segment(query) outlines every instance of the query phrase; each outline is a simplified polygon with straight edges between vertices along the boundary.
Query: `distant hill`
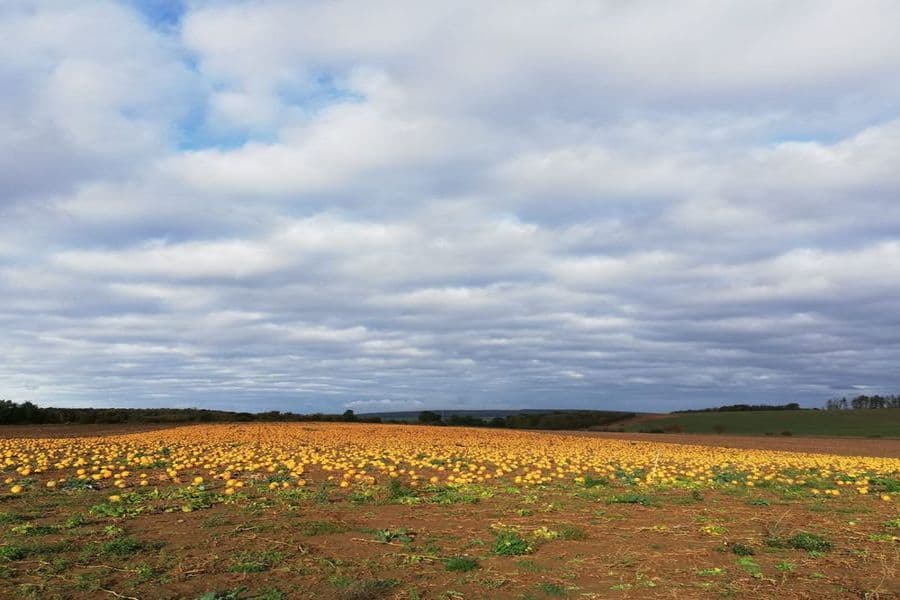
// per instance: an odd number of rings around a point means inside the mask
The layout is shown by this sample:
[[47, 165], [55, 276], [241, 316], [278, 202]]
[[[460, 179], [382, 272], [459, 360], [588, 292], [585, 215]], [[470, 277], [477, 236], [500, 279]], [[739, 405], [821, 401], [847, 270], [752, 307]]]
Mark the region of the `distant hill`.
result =
[[402, 411], [361, 415], [360, 418], [379, 419], [383, 422], [411, 422], [438, 425], [510, 428], [517, 429], [568, 430], [581, 430], [600, 427], [607, 427], [635, 417], [635, 413], [629, 412], [568, 409], [521, 409], [517, 410], [461, 410], [427, 411]]
[[854, 437], [871, 437], [900, 438], [900, 409], [860, 409], [856, 410], [769, 410], [757, 411], [676, 413], [656, 416], [652, 419], [637, 418], [615, 424], [610, 429], [625, 431], [656, 433], [712, 433], [744, 435]]
[[[505, 418], [512, 415], [527, 414], [545, 414], [557, 412], [607, 412], [605, 411], [584, 411], [580, 409], [508, 409], [486, 410], [435, 410], [430, 411], [440, 415], [445, 418], [453, 416], [473, 417], [488, 420], [495, 418]], [[423, 410], [411, 411], [378, 412], [358, 414], [362, 418], [379, 418], [385, 421], [399, 421], [410, 422], [417, 421]]]

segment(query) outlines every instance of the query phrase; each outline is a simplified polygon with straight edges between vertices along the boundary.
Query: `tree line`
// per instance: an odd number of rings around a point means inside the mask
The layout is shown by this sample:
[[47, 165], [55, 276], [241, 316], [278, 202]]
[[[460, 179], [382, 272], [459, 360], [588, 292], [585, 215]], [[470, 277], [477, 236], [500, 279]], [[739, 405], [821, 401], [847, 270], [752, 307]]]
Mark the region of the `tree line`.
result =
[[574, 410], [561, 411], [533, 412], [512, 414], [485, 419], [470, 415], [452, 414], [446, 417], [434, 411], [422, 411], [417, 419], [420, 424], [435, 425], [482, 427], [521, 429], [576, 430], [608, 425], [637, 416], [633, 412]]
[[866, 395], [860, 395], [848, 400], [846, 397], [839, 398], [827, 399], [825, 408], [828, 410], [850, 410], [873, 409], [895, 409], [900, 408], [900, 395], [874, 395], [870, 396]]
[[690, 409], [671, 411], [674, 413], [690, 413], [713, 412], [732, 412], [755, 411], [770, 411], [793, 410], [800, 410], [801, 408], [798, 403], [790, 403], [782, 405], [769, 405], [765, 404], [757, 405], [739, 404], [700, 409]]
[[257, 413], [191, 408], [75, 408], [40, 407], [30, 402], [17, 403], [10, 400], [0, 400], [0, 424], [171, 424], [225, 422], [279, 422], [302, 421], [345, 422], [382, 422], [379, 417], [358, 417], [351, 409], [341, 414], [326, 414], [322, 413], [304, 414], [276, 411], [269, 411]]
[[[406, 421], [385, 420], [376, 416], [356, 415], [352, 409], [339, 414], [314, 413], [309, 414], [275, 411], [255, 413], [192, 408], [74, 408], [40, 407], [30, 402], [17, 403], [10, 400], [0, 400], [0, 425], [53, 424], [181, 424], [227, 422], [313, 422], [410, 423]], [[485, 419], [467, 415], [453, 414], [447, 417], [432, 411], [424, 411], [418, 415], [417, 423], [431, 425], [507, 428], [520, 429], [585, 429], [590, 427], [606, 425], [635, 416], [632, 412], [586, 411], [550, 411], [538, 413], [523, 413]]]

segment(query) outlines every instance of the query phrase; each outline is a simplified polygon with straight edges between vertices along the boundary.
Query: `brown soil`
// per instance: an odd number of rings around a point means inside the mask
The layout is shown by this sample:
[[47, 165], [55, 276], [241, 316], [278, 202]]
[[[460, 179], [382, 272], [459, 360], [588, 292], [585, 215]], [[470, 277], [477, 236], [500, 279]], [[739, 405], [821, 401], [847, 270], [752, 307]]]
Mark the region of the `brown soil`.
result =
[[613, 439], [658, 442], [744, 449], [756, 449], [811, 453], [822, 453], [849, 456], [864, 456], [896, 458], [900, 457], [900, 439], [837, 438], [819, 437], [784, 437], [701, 434], [667, 434], [608, 432], [570, 432], [557, 431], [556, 434], [569, 435], [583, 435]]
[[[746, 497], [708, 491], [698, 498], [680, 489], [653, 494], [653, 506], [608, 503], [615, 490], [605, 490], [596, 497], [581, 497], [562, 491], [499, 495], [476, 504], [436, 505], [354, 505], [346, 501], [292, 505], [221, 505], [203, 511], [148, 514], [125, 520], [101, 520], [68, 533], [77, 543], [73, 550], [56, 554], [53, 558], [7, 562], [0, 595], [10, 598], [15, 590], [35, 590], [40, 598], [196, 598], [209, 591], [245, 589], [244, 599], [276, 587], [287, 598], [316, 598], [344, 600], [390, 599], [567, 598], [893, 598], [900, 587], [897, 543], [874, 540], [893, 511], [875, 499], [835, 500], [825, 505], [773, 499], [771, 506], [749, 505]], [[540, 541], [532, 554], [507, 557], [492, 554], [493, 526], [500, 522], [527, 534], [542, 526], [555, 531], [568, 524], [577, 527], [585, 539]], [[786, 537], [802, 530], [820, 533], [836, 544], [834, 550], [815, 556], [799, 550], [767, 548], [765, 538]], [[112, 523], [149, 547], [130, 556], [89, 556], [88, 547], [112, 540], [103, 528]], [[51, 505], [25, 507], [10, 499], [3, 510], [41, 515], [34, 523], [59, 525], [61, 514]], [[444, 558], [463, 555], [477, 558], [480, 568], [460, 574], [446, 570]], [[413, 541], [378, 542], [373, 531], [403, 528]], [[244, 572], [238, 565], [252, 561], [262, 552], [275, 559], [260, 572]], [[732, 549], [736, 543], [748, 545], [756, 553], [743, 563]], [[310, 523], [330, 523], [338, 532], [310, 535]], [[66, 538], [59, 534], [27, 540], [45, 544]], [[76, 497], [84, 512], [97, 498]], [[137, 574], [141, 568], [153, 570], [145, 582]], [[69, 566], [48, 576], [54, 562]]]
[[[284, 598], [352, 600], [428, 600], [594, 598], [872, 598], [898, 598], [900, 557], [896, 502], [852, 493], [822, 499], [778, 489], [733, 487], [698, 491], [610, 485], [586, 488], [567, 483], [543, 488], [492, 486], [494, 496], [475, 503], [433, 504], [427, 494], [416, 504], [393, 503], [385, 496], [372, 503], [353, 503], [352, 489], [279, 495], [249, 484], [242, 499], [186, 512], [166, 485], [136, 504], [120, 503], [143, 511], [128, 517], [100, 516], [90, 508], [104, 504], [111, 490], [43, 491], [39, 481], [27, 495], [0, 494], [0, 598], [83, 599], [108, 598], [194, 600], [209, 592], [243, 591], [219, 598]], [[870, 440], [567, 432], [576, 435], [721, 446], [895, 456], [896, 440]], [[129, 433], [148, 429], [137, 426], [5, 428], [6, 436], [59, 437]], [[499, 523], [535, 541], [533, 552], [520, 556], [497, 556], [492, 550]], [[770, 546], [766, 540], [787, 538], [799, 532], [811, 532], [826, 538], [834, 547], [819, 554]], [[477, 559], [479, 568], [464, 573], [447, 570], [445, 560], [460, 555]], [[567, 531], [570, 539], [535, 539], [534, 530]], [[376, 533], [385, 529], [410, 537], [386, 541]], [[749, 547], [754, 554], [742, 557], [733, 551], [738, 543]], [[125, 537], [140, 543], [134, 548], [114, 546]], [[79, 514], [84, 522], [66, 522]]]
[[23, 438], [41, 439], [58, 438], [93, 437], [128, 434], [165, 429], [182, 426], [178, 424], [86, 424], [82, 425], [74, 424], [44, 424], [40, 425], [0, 425], [0, 439]]

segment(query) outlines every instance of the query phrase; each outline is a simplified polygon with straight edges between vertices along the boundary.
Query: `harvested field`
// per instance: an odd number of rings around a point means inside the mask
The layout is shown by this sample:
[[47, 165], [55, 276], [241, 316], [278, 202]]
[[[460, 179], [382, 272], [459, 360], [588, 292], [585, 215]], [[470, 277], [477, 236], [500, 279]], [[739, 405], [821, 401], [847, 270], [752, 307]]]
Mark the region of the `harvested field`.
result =
[[740, 449], [774, 450], [792, 452], [833, 454], [837, 455], [900, 458], [900, 439], [881, 439], [818, 437], [751, 436], [704, 434], [662, 434], [615, 432], [556, 432], [563, 435], [588, 436], [610, 439], [639, 441]]
[[5, 481], [0, 503], [0, 596], [30, 598], [428, 598], [721, 598], [889, 598], [898, 591], [897, 497], [900, 493], [900, 459], [719, 448], [602, 437], [472, 429], [303, 423], [194, 426], [104, 437], [10, 438], [0, 441]]

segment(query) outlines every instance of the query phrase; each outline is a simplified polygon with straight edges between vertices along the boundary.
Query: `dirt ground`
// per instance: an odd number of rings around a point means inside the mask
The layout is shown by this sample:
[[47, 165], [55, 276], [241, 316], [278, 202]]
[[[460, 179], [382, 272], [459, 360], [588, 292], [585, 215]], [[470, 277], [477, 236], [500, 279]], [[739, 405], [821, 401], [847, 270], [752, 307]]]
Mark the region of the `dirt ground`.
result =
[[556, 434], [586, 436], [615, 439], [746, 449], [776, 450], [794, 452], [833, 454], [847, 456], [864, 456], [896, 458], [900, 457], [900, 440], [892, 439], [763, 436], [749, 436], [706, 434], [684, 434], [668, 433], [664, 434], [609, 432], [569, 432], [557, 431]]
[[0, 425], [0, 439], [24, 438], [29, 439], [73, 438], [78, 437], [95, 437], [136, 433], [172, 428], [182, 425], [162, 424], [86, 424], [82, 425], [62, 424], [43, 424], [41, 425]]
[[[365, 489], [324, 484], [327, 473], [310, 464], [310, 487], [272, 491], [266, 472], [247, 477], [241, 493], [227, 497], [186, 485], [149, 485], [109, 502], [110, 489], [87, 485], [50, 491], [43, 486], [47, 474], [38, 474], [27, 494], [0, 493], [0, 597], [47, 600], [113, 598], [132, 600], [280, 600], [289, 599], [380, 600], [522, 600], [640, 598], [900, 599], [900, 514], [895, 500], [886, 501], [877, 493], [859, 496], [851, 488], [836, 496], [812, 496], [804, 488], [782, 484], [763, 487], [724, 484], [706, 488], [563, 480], [545, 485], [515, 486], [502, 482], [438, 491], [423, 488], [394, 495], [383, 485], [364, 495]], [[897, 441], [569, 432], [565, 435], [751, 448], [895, 456]], [[6, 428], [3, 435], [39, 438], [131, 433], [148, 430], [130, 426], [84, 426], [80, 427]], [[511, 553], [499, 544], [505, 535], [519, 541]], [[185, 472], [185, 482], [207, 471]]]
[[[42, 598], [196, 598], [217, 590], [222, 598], [446, 599], [509, 598], [524, 600], [555, 598], [894, 598], [900, 588], [898, 546], [884, 531], [883, 522], [892, 514], [876, 501], [815, 503], [782, 499], [761, 494], [709, 492], [698, 495], [679, 489], [648, 494], [648, 505], [616, 503], [613, 489], [577, 495], [562, 489], [532, 494], [501, 494], [479, 502], [444, 505], [355, 504], [333, 497], [312, 502], [261, 501], [248, 506], [221, 505], [188, 513], [164, 511], [127, 518], [95, 519], [62, 533], [51, 533], [31, 541], [64, 548], [49, 557], [5, 563], [0, 588], [4, 597]], [[518, 556], [498, 556], [491, 549], [499, 523], [527, 535], [536, 530], [569, 531], [572, 539], [532, 539], [533, 550]], [[801, 531], [817, 532], [835, 545], [822, 554], [767, 546], [766, 539], [789, 537]], [[58, 526], [63, 515], [52, 502], [23, 507], [13, 499], [3, 503], [4, 514], [24, 514], [36, 526]], [[142, 547], [122, 555], [91, 551], [114, 539], [113, 534], [140, 541]], [[445, 560], [462, 556], [472, 558], [477, 566], [466, 572], [449, 571]], [[64, 511], [67, 515], [86, 513], [92, 500], [88, 495]], [[393, 540], [377, 534], [383, 531], [402, 532]], [[736, 544], [745, 546], [752, 555], [735, 554]]]

